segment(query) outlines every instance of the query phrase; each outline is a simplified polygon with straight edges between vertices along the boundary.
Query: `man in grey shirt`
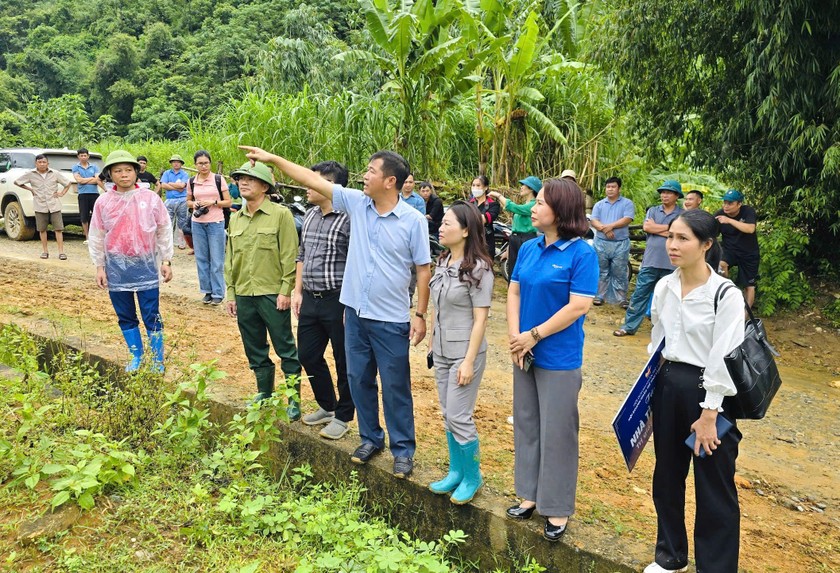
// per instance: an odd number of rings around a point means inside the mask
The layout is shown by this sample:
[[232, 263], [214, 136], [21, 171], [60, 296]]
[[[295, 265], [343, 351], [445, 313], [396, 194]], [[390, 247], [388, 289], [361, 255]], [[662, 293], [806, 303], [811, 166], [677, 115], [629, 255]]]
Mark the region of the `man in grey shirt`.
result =
[[646, 246], [641, 267], [636, 279], [636, 286], [626, 313], [623, 325], [617, 330], [613, 332], [614, 336], [621, 337], [635, 334], [646, 315], [655, 286], [659, 279], [671, 273], [674, 269], [667, 254], [666, 243], [670, 223], [684, 211], [677, 204], [677, 199], [683, 198], [681, 184], [675, 180], [666, 180], [657, 190], [660, 196], [661, 205], [648, 209], [642, 228], [647, 234]]

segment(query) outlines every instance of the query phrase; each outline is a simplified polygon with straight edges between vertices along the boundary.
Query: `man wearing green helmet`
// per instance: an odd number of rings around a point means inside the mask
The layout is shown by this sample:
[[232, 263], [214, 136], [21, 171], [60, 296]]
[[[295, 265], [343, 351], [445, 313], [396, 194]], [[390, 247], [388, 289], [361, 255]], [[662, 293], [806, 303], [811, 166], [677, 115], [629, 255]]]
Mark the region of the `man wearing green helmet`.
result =
[[[225, 259], [225, 280], [227, 287], [227, 301], [224, 306], [230, 316], [236, 317], [246, 355], [256, 378], [258, 393], [256, 399], [261, 400], [271, 397], [275, 383], [275, 365], [269, 356], [268, 333], [276, 354], [281, 358], [281, 369], [286, 377], [295, 376], [298, 393], [301, 370], [291, 326], [291, 295], [294, 288], [298, 247], [298, 237], [292, 213], [286, 208], [267, 199], [267, 194], [273, 187], [273, 178], [269, 166], [259, 162], [247, 162], [231, 173], [246, 204], [230, 218]], [[290, 398], [287, 411], [290, 421], [299, 420], [300, 414], [299, 395]]]
[[102, 171], [114, 183], [114, 187], [98, 199], [94, 206], [89, 229], [89, 253], [96, 267], [96, 283], [102, 289], [107, 289], [132, 358], [126, 368], [128, 372], [138, 370], [143, 356], [143, 346], [135, 304], [135, 296], [139, 304], [141, 316], [146, 328], [153, 356], [152, 367], [162, 373], [164, 366], [163, 327], [159, 310], [159, 281], [168, 282], [172, 279], [171, 259], [173, 254], [171, 222], [165, 206], [159, 196], [147, 188], [136, 185], [141, 166], [128, 151], [117, 150], [109, 154]]

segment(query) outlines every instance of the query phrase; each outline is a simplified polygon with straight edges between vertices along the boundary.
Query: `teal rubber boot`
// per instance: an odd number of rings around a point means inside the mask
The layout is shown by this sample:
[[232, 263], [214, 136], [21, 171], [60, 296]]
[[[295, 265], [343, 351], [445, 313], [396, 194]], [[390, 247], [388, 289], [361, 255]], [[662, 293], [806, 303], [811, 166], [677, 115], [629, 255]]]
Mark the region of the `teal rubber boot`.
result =
[[273, 395], [275, 384], [275, 366], [271, 366], [258, 368], [253, 369], [256, 379], [257, 387], [258, 392], [254, 399], [255, 402], [259, 402], [269, 398]]
[[443, 479], [429, 484], [429, 488], [433, 493], [441, 495], [452, 493], [460, 484], [463, 478], [463, 469], [459, 445], [451, 432], [447, 430], [446, 435], [449, 453], [449, 472]]
[[123, 330], [122, 332], [130, 353], [132, 357], [125, 369], [126, 372], [133, 372], [139, 369], [141, 364], [144, 351], [140, 328], [135, 328], [128, 330]]
[[157, 372], [162, 374], [164, 371], [164, 333], [162, 329], [157, 331], [147, 331], [149, 338], [149, 344], [152, 354], [152, 369]]
[[295, 395], [289, 398], [288, 402], [287, 413], [289, 422], [294, 422], [300, 420], [301, 416], [300, 401], [300, 382], [297, 382], [294, 387], [295, 391]]
[[458, 487], [450, 498], [451, 502], [457, 505], [462, 505], [471, 501], [483, 483], [480, 468], [479, 443], [478, 439], [466, 444], [459, 444], [462, 466], [464, 475], [463, 479]]

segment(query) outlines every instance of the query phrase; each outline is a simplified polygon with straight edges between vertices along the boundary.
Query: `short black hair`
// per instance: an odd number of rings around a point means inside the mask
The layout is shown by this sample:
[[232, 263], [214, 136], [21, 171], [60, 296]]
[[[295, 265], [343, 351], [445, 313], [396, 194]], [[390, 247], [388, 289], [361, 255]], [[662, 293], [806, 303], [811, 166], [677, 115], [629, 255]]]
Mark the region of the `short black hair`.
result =
[[84, 154], [88, 154], [90, 153], [88, 149], [83, 147], [77, 150], [77, 156], [84, 153]]
[[45, 154], [39, 154], [35, 156], [35, 161], [43, 160], [47, 160], [47, 158]]
[[148, 164], [148, 159], [143, 155], [138, 155], [136, 159], [138, 162], [142, 161], [146, 161]]
[[310, 169], [318, 173], [326, 178], [330, 178], [335, 183], [343, 187], [346, 187], [349, 181], [349, 173], [347, 168], [342, 164], [336, 161], [330, 160], [315, 164]]
[[622, 186], [622, 182], [621, 178], [616, 176], [612, 176], [605, 181], [605, 186], [611, 183], [616, 183], [620, 189]]
[[401, 155], [393, 151], [386, 150], [382, 150], [375, 153], [371, 156], [369, 161], [372, 162], [377, 159], [382, 159], [382, 168], [383, 174], [387, 177], [394, 176], [396, 181], [396, 186], [397, 190], [401, 190], [404, 183], [411, 171], [408, 161]]
[[686, 196], [693, 193], [699, 195], [700, 200], [702, 201], [704, 197], [703, 193], [699, 190], [691, 190], [686, 193]]

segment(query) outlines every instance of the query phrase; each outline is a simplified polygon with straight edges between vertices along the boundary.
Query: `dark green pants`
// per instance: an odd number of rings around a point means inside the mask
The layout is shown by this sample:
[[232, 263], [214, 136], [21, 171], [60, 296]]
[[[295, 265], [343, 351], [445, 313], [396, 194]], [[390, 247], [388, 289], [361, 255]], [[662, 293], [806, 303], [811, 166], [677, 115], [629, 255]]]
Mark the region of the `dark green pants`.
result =
[[281, 369], [285, 376], [294, 375], [300, 376], [301, 370], [291, 324], [291, 310], [278, 311], [276, 307], [277, 295], [247, 296], [236, 295], [235, 299], [237, 307], [237, 320], [249, 366], [252, 370], [274, 365], [269, 356], [268, 333], [275, 351], [281, 360]]

